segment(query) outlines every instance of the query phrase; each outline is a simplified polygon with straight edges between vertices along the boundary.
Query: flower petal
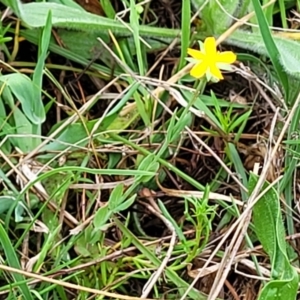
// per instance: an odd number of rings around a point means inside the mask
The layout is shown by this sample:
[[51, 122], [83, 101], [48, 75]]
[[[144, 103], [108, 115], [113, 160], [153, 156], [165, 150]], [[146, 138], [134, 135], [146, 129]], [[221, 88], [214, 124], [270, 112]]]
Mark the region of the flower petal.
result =
[[210, 66], [210, 73], [215, 77], [219, 79], [224, 79], [222, 74], [218, 68], [215, 64], [211, 65]]
[[189, 48], [188, 47], [187, 53], [194, 58], [198, 60], [203, 60], [205, 56], [206, 55], [201, 52], [201, 51]]
[[207, 72], [208, 68], [207, 64], [204, 62], [196, 64], [192, 69], [191, 68], [190, 75], [196, 78], [200, 78], [203, 77], [206, 72]]
[[216, 45], [216, 41], [214, 37], [209, 37], [207, 38], [206, 38], [204, 42], [205, 54], [211, 56], [209, 57], [213, 57], [217, 54]]
[[216, 60], [217, 63], [228, 63], [230, 64], [235, 62], [237, 57], [233, 52], [229, 51], [224, 51], [226, 52], [217, 53]]

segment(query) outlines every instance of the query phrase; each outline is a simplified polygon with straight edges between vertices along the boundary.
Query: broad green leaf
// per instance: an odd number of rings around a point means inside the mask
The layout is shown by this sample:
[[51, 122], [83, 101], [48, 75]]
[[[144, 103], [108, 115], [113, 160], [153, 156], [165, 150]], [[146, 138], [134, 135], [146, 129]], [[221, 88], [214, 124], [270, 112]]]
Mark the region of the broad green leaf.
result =
[[[0, 124], [2, 124], [2, 130], [1, 135], [5, 136], [9, 134], [15, 134], [15, 127], [10, 126], [7, 122], [7, 119], [5, 118], [0, 118]], [[5, 143], [1, 145], [1, 150], [7, 155], [11, 153], [12, 147], [12, 141], [10, 137]], [[1, 100], [0, 102], [2, 102]]]
[[[86, 65], [90, 63], [89, 61], [85, 61], [85, 59], [97, 59], [110, 68], [112, 58], [110, 53], [104, 49], [97, 39], [100, 38], [108, 44], [111, 41], [107, 30], [94, 31], [88, 31], [88, 29], [83, 30], [74, 30], [59, 28], [58, 27], [57, 32], [59, 36], [66, 48], [62, 48], [57, 45], [55, 39], [52, 37], [49, 48], [52, 52], [57, 53], [75, 61]], [[151, 49], [145, 49], [148, 51], [162, 51], [174, 38], [160, 38], [153, 39], [151, 37], [142, 37], [151, 47]], [[39, 29], [33, 29], [20, 30], [20, 35], [27, 39], [29, 41], [38, 45]], [[135, 45], [133, 41], [133, 37], [129, 36], [126, 43], [131, 60], [136, 53]], [[106, 74], [110, 74], [111, 70], [97, 64], [93, 63], [92, 66], [98, 66], [101, 68], [101, 72], [105, 71]], [[117, 75], [123, 72], [120, 67], [116, 64], [114, 72]], [[120, 47], [122, 41], [120, 39]], [[79, 39], [81, 42], [77, 43]]]
[[0, 214], [1, 214], [7, 211], [14, 203], [15, 198], [11, 196], [0, 196]]
[[26, 76], [22, 74], [18, 73], [13, 73], [15, 74], [11, 74], [0, 76], [0, 81], [6, 85], [6, 88], [9, 88], [11, 92], [22, 105], [22, 109], [27, 118], [34, 124], [41, 124], [44, 120], [44, 116], [40, 112], [40, 107], [35, 104], [39, 99], [36, 98], [35, 89], [33, 82]]
[[[85, 44], [83, 45], [83, 49], [78, 52], [74, 52], [68, 49], [63, 48], [58, 45], [52, 40], [49, 46], [49, 50], [66, 58], [85, 66], [89, 65], [91, 63], [89, 58], [94, 58], [95, 56], [92, 48], [86, 47], [84, 48]], [[38, 38], [37, 29], [31, 29], [29, 30], [20, 30], [20, 36], [24, 37], [28, 41], [34, 44], [38, 45]], [[94, 62], [91, 67], [92, 69], [97, 70], [105, 74], [111, 74], [111, 69], [108, 68], [102, 65], [98, 64]], [[73, 37], [75, 41], [82, 40], [82, 32], [80, 32], [78, 37], [78, 35]], [[70, 30], [65, 30], [66, 34], [68, 31], [71, 35], [74, 32]], [[93, 45], [94, 47], [99, 46], [98, 40], [96, 45], [93, 39], [94, 44]], [[85, 31], [83, 33], [88, 35]], [[117, 71], [116, 74], [120, 74]], [[86, 42], [86, 39], [83, 40]], [[78, 46], [78, 41], [77, 44]]]
[[54, 141], [49, 143], [42, 148], [42, 151], [61, 151], [69, 147], [71, 151], [74, 150], [78, 149], [78, 147], [82, 147], [88, 143], [88, 134], [85, 128], [84, 127], [81, 123], [76, 123], [69, 125]]
[[290, 274], [292, 279], [292, 281], [282, 280], [275, 280], [268, 282], [262, 290], [259, 296], [258, 300], [295, 300], [297, 295], [298, 275], [296, 269], [292, 269], [292, 274]]
[[[279, 54], [278, 58], [284, 69], [288, 73], [294, 76], [300, 77], [300, 71], [297, 62], [300, 62], [300, 44], [299, 42], [280, 37], [275, 35], [273, 38]], [[234, 45], [266, 56], [270, 56], [265, 46], [261, 35], [240, 30], [235, 32], [230, 36], [226, 42], [232, 45]]]
[[[88, 59], [94, 59], [96, 58], [102, 61], [105, 65], [110, 66], [112, 59], [111, 54], [103, 48], [100, 42], [99, 44], [98, 38], [101, 38], [105, 43], [109, 44], [110, 40], [109, 36], [108, 31], [103, 31], [99, 33], [91, 31], [78, 31], [62, 29], [57, 29], [58, 34], [61, 39], [66, 47], [72, 51]], [[52, 40], [52, 44], [56, 42]], [[78, 41], [79, 40], [82, 42], [78, 43]], [[117, 64], [115, 68], [118, 68]]]
[[[280, 206], [279, 196], [277, 192], [274, 188], [270, 188], [253, 207], [253, 222], [256, 234], [264, 249], [266, 251], [270, 258], [272, 269], [272, 279], [264, 287], [259, 296], [259, 300], [273, 300], [296, 299], [298, 284], [298, 277], [297, 272], [294, 267], [290, 264], [287, 254], [287, 246], [285, 238], [285, 231]], [[253, 191], [258, 180], [257, 176], [251, 173], [249, 181], [249, 195]], [[265, 183], [262, 188], [264, 189], [268, 188], [269, 184]]]
[[34, 143], [34, 139], [29, 135], [33, 134], [33, 132], [32, 125], [24, 115], [18, 108], [15, 108], [14, 113], [13, 112], [15, 123], [16, 129], [16, 133], [19, 134], [23, 135], [23, 137], [17, 137], [10, 139], [15, 141], [14, 143], [23, 153], [27, 153], [35, 148], [36, 143]]
[[[14, 99], [11, 92], [9, 88], [5, 88], [2, 93], [1, 98], [11, 109], [13, 111], [12, 118], [9, 122], [3, 124], [2, 130], [7, 134], [18, 134], [23, 136], [14, 137], [10, 137], [9, 140], [15, 147], [17, 147], [25, 153], [33, 150], [36, 146], [40, 138], [35, 138], [29, 135], [33, 135], [33, 124], [29, 122], [29, 121], [23, 113], [19, 108], [15, 106]], [[9, 124], [11, 122], [12, 126]]]
[[[246, 0], [242, 1], [236, 0], [210, 0], [205, 6], [200, 13], [203, 20], [207, 29], [208, 33], [214, 34], [218, 34], [222, 33], [228, 29], [232, 24], [234, 22], [233, 17], [238, 18], [244, 16], [248, 9], [248, 7], [252, 0]], [[191, 0], [196, 11], [197, 10], [204, 5], [205, 1], [204, 0]]]
[[[52, 26], [71, 29], [95, 32], [101, 33], [104, 30], [111, 30], [116, 34], [128, 36], [131, 36], [131, 31], [119, 21], [113, 20], [93, 14], [87, 12], [73, 7], [69, 7], [61, 4], [43, 2], [22, 4], [19, 0], [0, 0], [11, 8], [17, 7], [20, 8], [19, 15], [16, 9], [12, 9], [29, 27], [45, 27], [47, 16], [50, 9], [52, 12]], [[141, 34], [143, 35], [161, 38], [178, 36], [181, 31], [164, 28], [156, 28], [151, 26], [141, 25], [139, 29]]]

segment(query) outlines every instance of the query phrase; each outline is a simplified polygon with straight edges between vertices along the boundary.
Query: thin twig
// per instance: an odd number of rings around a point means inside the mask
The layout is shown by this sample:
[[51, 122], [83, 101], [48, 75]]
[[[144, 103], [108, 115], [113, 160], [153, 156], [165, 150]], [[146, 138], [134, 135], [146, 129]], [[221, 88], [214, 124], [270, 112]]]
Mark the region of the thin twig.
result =
[[[158, 269], [153, 274], [148, 281], [144, 286], [142, 296], [141, 294], [141, 299], [146, 299], [151, 291], [153, 287], [163, 272], [166, 267], [168, 262], [170, 259], [172, 255], [172, 253], [176, 243], [176, 232], [174, 227], [171, 222], [162, 215], [161, 211], [158, 211], [155, 209], [150, 205], [144, 202], [140, 203], [148, 208], [147, 209], [163, 221], [172, 234], [168, 250], [166, 253], [166, 255]], [[153, 202], [154, 201], [153, 197], [149, 196], [150, 199], [151, 197]]]
[[[138, 297], [134, 297], [103, 291], [96, 289], [90, 288], [83, 286], [67, 282], [61, 281], [63, 280], [58, 280], [41, 275], [25, 271], [11, 267], [1, 264], [0, 265], [0, 269], [7, 272], [20, 274], [27, 277], [32, 278], [39, 279], [44, 282], [52, 283], [53, 284], [71, 289], [88, 292], [89, 293], [96, 295], [100, 295], [115, 299], [132, 300], [137, 300], [141, 299]], [[149, 299], [149, 298], [146, 300], [155, 300], [153, 299]]]

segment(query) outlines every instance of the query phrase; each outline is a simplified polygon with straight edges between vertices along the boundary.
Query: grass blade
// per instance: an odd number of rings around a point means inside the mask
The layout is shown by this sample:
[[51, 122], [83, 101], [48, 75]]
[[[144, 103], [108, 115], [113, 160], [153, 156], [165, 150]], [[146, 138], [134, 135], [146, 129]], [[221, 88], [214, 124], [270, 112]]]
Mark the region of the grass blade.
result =
[[289, 99], [289, 88], [288, 77], [281, 64], [279, 59], [281, 55], [274, 41], [266, 19], [260, 4], [258, 0], [252, 0], [253, 6], [255, 11], [259, 26], [262, 37], [266, 48], [273, 65], [276, 71], [278, 78], [280, 81], [284, 90], [286, 99]]
[[[5, 230], [1, 223], [0, 224], [0, 243], [1, 243], [5, 253], [7, 261], [9, 266], [14, 268], [21, 269], [19, 261], [15, 251]], [[28, 286], [25, 282], [25, 278], [22, 274], [12, 273], [11, 275], [16, 283], [21, 282], [23, 281], [23, 283], [18, 283], [18, 287], [21, 293], [25, 298], [29, 300], [33, 300], [30, 290]]]

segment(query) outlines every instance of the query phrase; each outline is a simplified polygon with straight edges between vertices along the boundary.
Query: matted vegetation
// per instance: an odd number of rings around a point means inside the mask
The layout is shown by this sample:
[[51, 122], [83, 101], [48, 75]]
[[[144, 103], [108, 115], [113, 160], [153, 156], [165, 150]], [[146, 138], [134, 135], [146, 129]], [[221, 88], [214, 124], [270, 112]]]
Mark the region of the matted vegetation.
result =
[[300, 58], [298, 1], [293, 1], [163, 0], [141, 1], [127, 0], [22, 2], [18, 0], [2, 0], [1, 30], [0, 173], [1, 183], [0, 206], [0, 299], [240, 299], [297, 299], [299, 281], [298, 232], [298, 212], [299, 182], [298, 178], [300, 98], [299, 80]]

